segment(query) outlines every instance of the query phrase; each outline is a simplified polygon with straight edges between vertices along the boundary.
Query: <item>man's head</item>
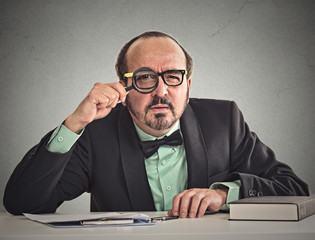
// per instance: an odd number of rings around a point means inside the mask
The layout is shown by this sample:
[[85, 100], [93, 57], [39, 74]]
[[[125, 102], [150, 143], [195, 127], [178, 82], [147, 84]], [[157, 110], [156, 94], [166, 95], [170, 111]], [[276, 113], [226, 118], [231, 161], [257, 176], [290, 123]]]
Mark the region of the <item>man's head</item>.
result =
[[147, 32], [129, 41], [121, 50], [116, 63], [116, 70], [122, 84], [129, 87], [132, 83], [132, 78], [124, 78], [124, 73], [132, 73], [142, 67], [150, 68], [156, 72], [159, 73], [169, 70], [177, 70], [182, 69], [187, 70], [188, 74], [184, 76], [183, 83], [178, 86], [167, 86], [160, 76], [157, 88], [152, 92], [148, 94], [143, 94], [131, 89], [126, 100], [126, 104], [131, 115], [136, 124], [144, 131], [151, 135], [160, 136], [167, 132], [181, 116], [189, 100], [189, 93], [191, 80], [190, 78], [192, 71], [192, 60], [189, 55], [177, 41], [168, 35], [158, 32]]
[[145, 39], [149, 38], [154, 37], [168, 38], [172, 40], [181, 48], [185, 55], [186, 61], [186, 69], [188, 72], [187, 78], [189, 79], [191, 77], [193, 70], [193, 61], [191, 57], [187, 51], [178, 43], [176, 39], [175, 39], [171, 36], [165, 33], [154, 31], [148, 31], [150, 32], [145, 32], [135, 37], [125, 44], [122, 49], [121, 49], [117, 58], [116, 65], [115, 64], [116, 72], [120, 80], [124, 80], [124, 74], [128, 72], [127, 67], [126, 58], [126, 54], [132, 44], [139, 39]]

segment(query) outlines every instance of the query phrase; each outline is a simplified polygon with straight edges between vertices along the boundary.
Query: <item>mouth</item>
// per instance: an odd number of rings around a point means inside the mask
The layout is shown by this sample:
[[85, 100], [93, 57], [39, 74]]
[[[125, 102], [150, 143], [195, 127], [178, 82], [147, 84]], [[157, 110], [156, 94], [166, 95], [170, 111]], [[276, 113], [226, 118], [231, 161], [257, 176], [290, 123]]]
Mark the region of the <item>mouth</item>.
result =
[[158, 104], [153, 106], [149, 109], [155, 113], [159, 113], [168, 111], [170, 108], [168, 105], [164, 104]]

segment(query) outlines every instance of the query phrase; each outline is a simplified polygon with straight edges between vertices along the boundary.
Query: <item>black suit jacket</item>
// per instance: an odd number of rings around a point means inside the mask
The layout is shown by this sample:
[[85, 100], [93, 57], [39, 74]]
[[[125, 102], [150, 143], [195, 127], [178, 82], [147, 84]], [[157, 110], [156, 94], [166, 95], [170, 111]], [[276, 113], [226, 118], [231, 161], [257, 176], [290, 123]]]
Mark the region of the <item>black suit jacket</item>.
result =
[[[4, 198], [4, 204], [7, 210], [14, 214], [20, 214], [24, 212], [38, 213], [47, 212], [54, 212], [63, 201], [73, 199], [86, 191], [91, 193], [91, 211], [150, 211], [155, 210], [153, 199], [148, 182], [144, 162], [144, 156], [139, 146], [138, 137], [128, 110], [119, 104], [107, 117], [90, 123], [86, 128], [83, 134], [69, 152], [62, 154], [49, 152], [46, 148], [51, 132], [44, 137], [41, 142], [28, 152], [13, 173], [7, 185]], [[213, 182], [241, 180], [241, 197], [249, 197], [259, 195], [309, 195], [308, 186], [293, 173], [292, 169], [285, 164], [277, 161], [273, 152], [259, 140], [255, 133], [250, 131], [235, 103], [228, 101], [191, 99], [180, 121], [185, 145], [188, 168], [188, 188], [208, 188]]]

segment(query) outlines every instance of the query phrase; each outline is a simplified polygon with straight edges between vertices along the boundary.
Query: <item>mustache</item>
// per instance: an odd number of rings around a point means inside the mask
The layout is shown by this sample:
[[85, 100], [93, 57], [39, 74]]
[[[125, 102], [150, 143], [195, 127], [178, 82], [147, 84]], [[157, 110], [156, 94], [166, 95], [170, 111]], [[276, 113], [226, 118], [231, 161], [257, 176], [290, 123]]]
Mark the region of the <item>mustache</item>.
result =
[[174, 106], [170, 100], [169, 100], [165, 97], [159, 98], [161, 97], [154, 97], [152, 101], [146, 106], [146, 114], [150, 108], [154, 106], [159, 104], [163, 104], [168, 105], [171, 111], [173, 112], [174, 110]]

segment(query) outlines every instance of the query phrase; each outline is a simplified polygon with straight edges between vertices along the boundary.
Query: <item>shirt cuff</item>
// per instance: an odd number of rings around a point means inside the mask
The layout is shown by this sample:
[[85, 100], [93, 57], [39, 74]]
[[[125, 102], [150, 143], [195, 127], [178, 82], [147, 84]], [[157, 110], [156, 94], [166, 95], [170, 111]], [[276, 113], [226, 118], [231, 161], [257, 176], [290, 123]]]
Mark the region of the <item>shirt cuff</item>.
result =
[[220, 210], [227, 211], [230, 209], [229, 204], [229, 203], [234, 201], [239, 200], [239, 192], [241, 184], [240, 180], [235, 180], [237, 181], [229, 182], [219, 182], [213, 183], [209, 188], [214, 190], [217, 189], [221, 189], [228, 190], [227, 198], [226, 200], [226, 204], [223, 205]]
[[51, 136], [49, 141], [48, 142], [46, 148], [47, 146], [48, 151], [56, 153], [64, 153], [68, 152], [82, 134], [84, 130], [84, 129], [78, 134], [75, 133], [70, 130], [65, 126], [61, 123], [54, 131]]

